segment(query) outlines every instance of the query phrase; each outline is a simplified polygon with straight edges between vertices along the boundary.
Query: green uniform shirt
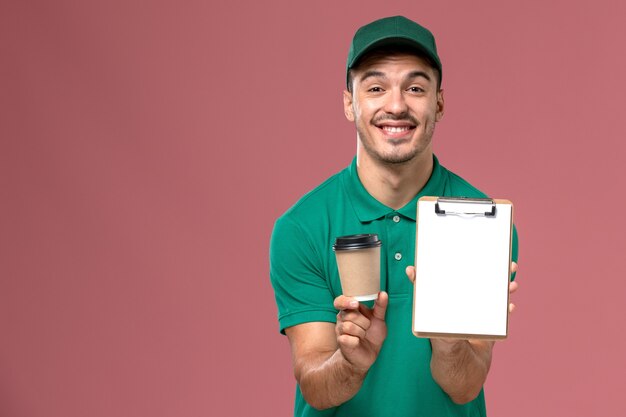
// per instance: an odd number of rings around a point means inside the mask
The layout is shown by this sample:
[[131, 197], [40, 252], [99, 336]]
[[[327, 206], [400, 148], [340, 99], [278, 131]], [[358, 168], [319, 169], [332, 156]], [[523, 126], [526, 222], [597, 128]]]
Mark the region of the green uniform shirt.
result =
[[[327, 180], [302, 198], [276, 221], [270, 245], [270, 275], [276, 298], [280, 331], [284, 333], [285, 328], [307, 322], [336, 322], [337, 311], [333, 306], [333, 299], [342, 294], [335, 257], [332, 246], [337, 236], [365, 233], [376, 233], [381, 240], [381, 289], [389, 293], [389, 301], [386, 317], [388, 334], [376, 361], [370, 369], [360, 390], [352, 399], [338, 407], [322, 411], [315, 410], [305, 402], [298, 386], [296, 391], [295, 416], [371, 416], [375, 417], [422, 416], [426, 417], [457, 416], [486, 416], [483, 391], [473, 402], [457, 406], [433, 379], [430, 370], [431, 348], [429, 340], [415, 337], [411, 327], [413, 288], [405, 273], [406, 266], [414, 265], [415, 250], [416, 202], [422, 196], [486, 197], [483, 193], [458, 176], [444, 168], [434, 156], [434, 167], [429, 181], [415, 198], [400, 210], [394, 210], [380, 203], [365, 190], [358, 177], [355, 159], [350, 166]], [[514, 230], [513, 247], [513, 259], [517, 261], [517, 235]]]

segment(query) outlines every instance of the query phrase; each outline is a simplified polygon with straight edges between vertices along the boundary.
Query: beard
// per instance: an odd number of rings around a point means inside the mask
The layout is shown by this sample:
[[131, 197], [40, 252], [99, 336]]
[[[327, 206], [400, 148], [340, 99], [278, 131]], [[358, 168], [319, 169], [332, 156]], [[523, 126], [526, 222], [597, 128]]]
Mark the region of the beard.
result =
[[[407, 163], [411, 161], [429, 147], [432, 141], [432, 137], [434, 133], [435, 123], [427, 123], [424, 127], [421, 137], [416, 140], [409, 149], [403, 149], [400, 145], [404, 140], [393, 141], [392, 139], [387, 141], [393, 145], [391, 150], [385, 152], [376, 148], [374, 139], [368, 134], [367, 129], [357, 125], [357, 133], [364, 150], [371, 158], [387, 165], [399, 165]], [[372, 122], [372, 126], [377, 123], [383, 120], [376, 120]], [[419, 125], [415, 122], [416, 129]]]

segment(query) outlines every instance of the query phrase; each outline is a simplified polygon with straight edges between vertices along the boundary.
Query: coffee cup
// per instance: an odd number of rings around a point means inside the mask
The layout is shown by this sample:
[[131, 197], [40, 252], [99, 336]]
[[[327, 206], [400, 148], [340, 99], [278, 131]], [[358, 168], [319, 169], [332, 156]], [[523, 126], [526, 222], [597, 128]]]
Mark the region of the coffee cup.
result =
[[343, 294], [347, 296], [352, 297], [359, 301], [367, 301], [377, 299], [380, 288], [380, 248], [382, 243], [378, 238], [378, 234], [358, 234], [345, 236], [337, 237], [333, 248], [335, 252]]

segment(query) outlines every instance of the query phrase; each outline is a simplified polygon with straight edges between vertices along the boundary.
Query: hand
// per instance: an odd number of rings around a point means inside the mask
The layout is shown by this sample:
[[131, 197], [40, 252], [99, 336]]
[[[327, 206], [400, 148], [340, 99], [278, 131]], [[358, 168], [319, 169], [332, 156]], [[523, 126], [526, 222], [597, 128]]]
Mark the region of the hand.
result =
[[[409, 280], [413, 283], [415, 283], [416, 272], [414, 266], [408, 266], [405, 271]], [[509, 283], [509, 294], [511, 295], [518, 290], [519, 285], [517, 281], [513, 281]], [[511, 272], [516, 272], [518, 268], [517, 262], [511, 262]], [[509, 312], [513, 312], [516, 307], [514, 303], [509, 303]]]
[[[517, 281], [513, 281], [509, 283], [509, 295], [511, 296], [518, 289], [519, 285]], [[518, 266], [516, 262], [512, 262], [511, 267], [511, 272], [516, 272], [518, 268]], [[511, 303], [509, 305], [509, 312], [512, 313], [516, 307], [515, 304]]]
[[[486, 340], [471, 339], [431, 338], [432, 355], [431, 360], [431, 371], [434, 379], [439, 385], [452, 399], [455, 403], [464, 404], [476, 398], [485, 382], [490, 367], [493, 347], [495, 342]], [[406, 267], [407, 276], [411, 282], [415, 282], [416, 272], [414, 266]], [[509, 294], [514, 293], [518, 288], [518, 282], [509, 282]], [[516, 272], [518, 267], [516, 263], [512, 262], [511, 271]], [[515, 309], [515, 304], [509, 303], [509, 313]]]
[[353, 367], [356, 371], [367, 372], [376, 359], [387, 334], [387, 327], [385, 321], [386, 310], [388, 303], [388, 293], [380, 292], [372, 310], [352, 298], [341, 295], [334, 300], [334, 307], [340, 311], [337, 315], [337, 322], [335, 328], [339, 348], [344, 357]]

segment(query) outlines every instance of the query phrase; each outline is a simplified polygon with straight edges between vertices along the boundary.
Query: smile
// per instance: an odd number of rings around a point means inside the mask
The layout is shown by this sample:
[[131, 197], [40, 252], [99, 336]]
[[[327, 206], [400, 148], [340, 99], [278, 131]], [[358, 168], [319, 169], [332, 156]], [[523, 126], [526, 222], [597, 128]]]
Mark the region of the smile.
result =
[[416, 128], [416, 124], [409, 122], [398, 121], [390, 122], [386, 121], [379, 123], [375, 123], [375, 125], [383, 134], [383, 135], [389, 139], [406, 139], [412, 132]]
[[407, 126], [382, 126], [381, 129], [386, 132], [392, 134], [394, 134], [406, 132], [412, 129], [413, 129], [413, 127]]

